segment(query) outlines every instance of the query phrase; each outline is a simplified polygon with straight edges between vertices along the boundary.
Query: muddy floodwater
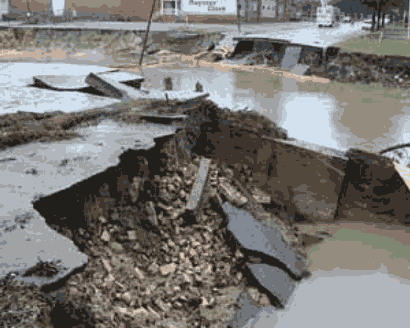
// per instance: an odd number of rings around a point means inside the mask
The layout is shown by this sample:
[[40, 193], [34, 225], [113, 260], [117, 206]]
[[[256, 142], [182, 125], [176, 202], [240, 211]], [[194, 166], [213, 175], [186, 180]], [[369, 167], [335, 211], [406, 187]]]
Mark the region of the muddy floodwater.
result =
[[283, 77], [281, 73], [275, 72], [271, 69], [253, 67], [249, 69], [231, 68], [225, 65], [218, 64], [213, 67], [174, 65], [144, 68], [144, 71], [148, 84], [155, 88], [160, 88], [164, 77], [171, 76], [174, 82], [174, 88], [178, 90], [186, 88], [193, 89], [196, 82], [200, 81], [203, 85], [205, 91], [210, 92], [212, 100], [223, 106], [236, 109], [252, 108], [274, 120], [282, 127], [288, 130], [290, 137], [338, 149], [343, 151], [353, 147], [369, 151], [379, 151], [399, 143], [410, 142], [410, 99], [395, 96], [387, 89], [365, 87], [357, 90], [351, 85], [333, 83], [324, 91], [324, 83], [317, 83], [317, 91], [308, 87], [292, 78]]
[[[194, 89], [196, 82], [200, 81], [204, 87], [204, 91], [210, 92], [210, 98], [219, 105], [234, 109], [254, 109], [275, 121], [289, 132], [291, 137], [344, 151], [352, 147], [376, 152], [397, 144], [410, 141], [410, 99], [394, 91], [381, 88], [361, 87], [337, 83], [309, 82], [301, 83], [269, 68], [257, 67], [231, 66], [217, 63], [199, 64], [174, 63], [160, 66], [149, 66], [143, 69], [142, 75], [146, 78], [146, 85], [156, 89], [164, 87], [163, 82], [165, 77], [172, 76], [175, 90]], [[79, 64], [73, 65], [59, 62], [45, 63], [9, 63], [0, 63], [0, 90], [3, 96], [0, 112], [5, 114], [21, 110], [40, 112], [59, 110], [66, 112], [79, 110], [112, 104], [118, 100], [75, 92], [60, 92], [29, 87], [35, 75], [85, 75], [91, 72], [101, 72], [109, 70], [104, 66]]]
[[[410, 292], [410, 242], [408, 238], [410, 229], [406, 228], [357, 222], [344, 222], [337, 225], [321, 225], [313, 230], [329, 230], [333, 235], [322, 243], [311, 247], [309, 251], [309, 267], [312, 272], [312, 277], [298, 285], [286, 308], [281, 311], [276, 311], [268, 317], [261, 314], [258, 324], [253, 327], [271, 327], [280, 328], [300, 326], [322, 328], [332, 327], [336, 328], [349, 327], [355, 328], [368, 327], [378, 328], [387, 327], [408, 327], [410, 316], [408, 309], [408, 296]], [[301, 230], [308, 232], [312, 231], [312, 226], [306, 225], [300, 225]]]

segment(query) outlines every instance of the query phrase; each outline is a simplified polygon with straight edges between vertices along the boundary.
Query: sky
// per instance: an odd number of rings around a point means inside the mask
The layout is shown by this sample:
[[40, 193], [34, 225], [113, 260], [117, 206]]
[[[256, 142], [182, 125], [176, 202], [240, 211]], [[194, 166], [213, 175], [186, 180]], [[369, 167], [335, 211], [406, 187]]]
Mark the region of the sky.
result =
[[65, 5], [65, 0], [52, 0], [53, 2], [53, 11], [55, 15], [62, 15]]

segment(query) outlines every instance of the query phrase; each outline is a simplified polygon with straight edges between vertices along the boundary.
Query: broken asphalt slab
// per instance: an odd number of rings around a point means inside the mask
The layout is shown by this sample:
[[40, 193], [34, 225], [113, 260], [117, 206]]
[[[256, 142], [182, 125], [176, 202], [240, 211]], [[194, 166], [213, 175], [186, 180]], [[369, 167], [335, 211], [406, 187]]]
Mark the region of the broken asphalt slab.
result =
[[118, 100], [108, 98], [80, 92], [59, 92], [52, 90], [33, 87], [33, 76], [45, 75], [72, 76], [82, 76], [87, 75], [91, 72], [97, 73], [106, 72], [109, 68], [96, 65], [76, 65], [64, 63], [10, 63], [6, 62], [0, 64], [1, 79], [0, 84], [0, 91], [2, 95], [2, 105], [0, 109], [4, 113], [10, 114], [19, 111], [24, 111], [40, 113], [59, 111], [66, 113], [70, 113], [83, 110], [102, 107], [116, 103]]
[[[75, 259], [83, 254], [76, 251], [73, 243], [48, 227], [41, 216], [34, 210], [31, 201], [39, 194], [47, 195], [65, 188], [118, 164], [120, 155], [128, 149], [148, 149], [155, 146], [154, 138], [175, 134], [175, 127], [152, 124], [128, 125], [106, 120], [95, 126], [77, 129], [82, 138], [48, 143], [32, 143], [8, 149], [0, 153], [0, 159], [16, 158], [15, 160], [0, 162], [0, 196], [2, 200], [0, 206], [1, 230], [2, 243], [0, 247], [1, 266], [0, 277], [12, 271], [27, 269], [35, 265], [38, 255], [44, 262], [54, 259], [61, 259], [64, 266], [68, 268], [76, 266], [67, 262]], [[28, 212], [34, 214], [27, 224], [18, 225], [13, 222], [18, 215], [23, 215]], [[31, 168], [37, 169], [38, 175], [24, 173]], [[63, 160], [67, 160], [65, 166], [60, 166]]]
[[205, 98], [209, 96], [209, 94], [205, 92], [197, 92], [193, 90], [169, 91], [158, 90], [143, 88], [139, 90], [113, 79], [109, 74], [103, 75], [98, 75], [90, 72], [86, 79], [86, 83], [108, 97], [117, 99], [132, 100], [148, 99], [163, 100], [167, 100], [165, 99], [183, 101], [200, 98]]
[[205, 158], [201, 158], [197, 176], [187, 203], [187, 210], [193, 211], [195, 212], [200, 204], [205, 186], [208, 179], [209, 168], [211, 160]]
[[[55, 90], [59, 90], [63, 91], [68, 90], [79, 90], [90, 87], [86, 82], [88, 74], [81, 75], [39, 75], [33, 77], [35, 87], [36, 86], [43, 86]], [[141, 83], [145, 80], [143, 77], [137, 74], [124, 71], [116, 70], [109, 71], [100, 73], [96, 73], [96, 75], [101, 76], [107, 76], [115, 81], [127, 84], [132, 83]]]
[[286, 306], [296, 286], [296, 281], [289, 277], [289, 275], [282, 270], [276, 267], [263, 263], [258, 263], [256, 264], [248, 264], [248, 267], [254, 276], [261, 285], [265, 288], [275, 297], [279, 300], [282, 308]]
[[281, 227], [271, 222], [270, 226], [265, 222], [259, 222], [248, 212], [234, 207], [228, 203], [224, 203], [222, 207], [229, 219], [228, 228], [233, 234], [238, 241], [244, 248], [264, 254], [272, 258], [272, 262], [279, 261], [296, 277], [305, 277], [310, 275], [305, 260], [299, 257], [296, 250], [291, 248], [288, 243], [282, 240], [281, 233]]

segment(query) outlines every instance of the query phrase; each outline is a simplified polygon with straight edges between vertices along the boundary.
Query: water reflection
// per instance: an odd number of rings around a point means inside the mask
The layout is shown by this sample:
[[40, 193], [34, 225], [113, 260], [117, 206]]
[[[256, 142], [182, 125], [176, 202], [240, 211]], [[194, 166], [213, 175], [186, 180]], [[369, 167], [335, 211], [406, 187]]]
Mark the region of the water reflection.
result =
[[315, 143], [345, 151], [352, 147], [358, 148], [369, 151], [378, 151], [397, 144], [410, 141], [410, 124], [410, 109], [406, 101], [401, 103], [386, 90], [371, 89], [365, 90], [357, 90], [348, 85], [337, 84], [326, 93], [322, 93], [313, 91], [305, 92], [303, 86], [298, 86], [295, 79], [283, 77], [276, 72], [265, 68], [242, 69], [216, 65], [212, 67], [198, 67], [192, 68], [183, 65], [177, 68], [153, 67], [144, 69], [147, 80], [154, 88], [162, 88], [163, 77], [169, 76], [173, 77], [175, 88], [179, 90], [184, 88], [193, 89], [198, 80], [204, 85], [204, 90], [211, 93], [210, 99], [214, 101], [219, 105], [233, 109], [242, 109], [246, 107], [254, 109], [275, 121], [289, 132], [289, 136], [309, 142]]
[[[377, 226], [369, 224], [351, 222], [338, 225], [322, 225], [319, 229], [329, 229], [334, 236], [321, 244], [311, 248], [309, 253], [310, 267], [312, 271], [312, 277], [298, 286], [285, 309], [278, 312], [275, 327], [293, 327], [313, 325], [318, 328], [337, 327], [383, 327], [387, 326], [402, 327], [408, 326], [407, 296], [410, 291], [410, 264], [408, 234], [410, 229], [383, 225]], [[301, 225], [301, 230], [308, 231], [312, 228], [307, 225]]]

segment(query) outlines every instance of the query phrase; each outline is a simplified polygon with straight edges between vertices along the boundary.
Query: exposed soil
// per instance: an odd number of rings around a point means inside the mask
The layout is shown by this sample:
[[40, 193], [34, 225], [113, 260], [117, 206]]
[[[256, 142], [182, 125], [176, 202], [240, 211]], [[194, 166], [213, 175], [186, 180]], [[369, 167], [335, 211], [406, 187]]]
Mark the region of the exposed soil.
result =
[[[245, 260], [237, 250], [226, 229], [226, 222], [217, 197], [224, 197], [220, 190], [220, 183], [228, 181], [235, 175], [242, 176], [244, 183], [252, 184], [252, 170], [241, 165], [228, 169], [213, 164], [210, 172], [211, 180], [208, 201], [203, 204], [199, 216], [195, 219], [184, 211], [198, 168], [198, 158], [186, 156], [185, 143], [198, 138], [198, 129], [208, 122], [216, 128], [221, 124], [237, 126], [254, 132], [258, 135], [268, 135], [287, 139], [286, 133], [265, 117], [250, 111], [234, 112], [219, 108], [209, 100], [195, 105], [173, 102], [170, 111], [186, 111], [191, 117], [182, 133], [185, 137], [177, 136], [163, 147], [167, 168], [144, 182], [137, 175], [128, 195], [121, 195], [119, 199], [91, 197], [83, 221], [88, 222], [86, 228], [70, 230], [63, 226], [53, 228], [74, 241], [90, 258], [86, 271], [73, 275], [62, 289], [52, 292], [12, 281], [13, 273], [3, 280], [1, 288], [2, 309], [0, 322], [12, 327], [61, 327], [64, 321], [70, 328], [84, 323], [84, 327], [171, 327], [172, 322], [188, 326], [220, 327], [235, 311], [235, 302], [244, 285], [248, 286], [261, 305], [277, 305], [275, 301], [251, 286], [252, 278], [243, 273], [242, 267]], [[94, 122], [108, 112], [95, 110], [91, 112], [62, 115], [55, 114], [41, 115], [30, 113], [20, 113], [3, 117], [1, 128], [17, 131], [18, 126], [31, 126], [37, 122], [46, 122], [46, 126], [66, 131], [83, 122]], [[137, 123], [141, 120], [137, 112], [124, 105], [114, 113], [109, 113], [114, 119]], [[47, 275], [54, 274], [57, 269], [53, 263], [40, 263], [27, 274]], [[282, 223], [294, 245], [298, 243], [288, 222]], [[166, 105], [159, 102], [139, 105], [146, 111]], [[156, 223], [154, 229], [151, 222], [153, 216]]]
[[[20, 321], [12, 327], [60, 327], [65, 322], [64, 327], [72, 327], [83, 324], [87, 327], [172, 327], [170, 323], [178, 323], [183, 327], [221, 327], [233, 314], [238, 293], [247, 285], [260, 305], [271, 306], [272, 300], [252, 286], [252, 279], [242, 273], [242, 266], [246, 260], [230, 240], [223, 215], [214, 196], [203, 207], [195, 224], [189, 224], [189, 214], [182, 214], [199, 162], [194, 158], [193, 162], [179, 166], [173, 166], [161, 176], [150, 182], [158, 186], [157, 200], [152, 211], [147, 204], [148, 194], [139, 194], [139, 204], [105, 206], [107, 199], [93, 199], [88, 205], [92, 206], [86, 217], [89, 227], [70, 232], [59, 226], [58, 230], [72, 239], [89, 255], [89, 263], [86, 270], [71, 277], [64, 288], [56, 292], [46, 293], [32, 287], [17, 286], [11, 282], [5, 284], [1, 290], [8, 296], [12, 290], [14, 298], [3, 297], [3, 320], [11, 325], [12, 319]], [[217, 178], [210, 194], [219, 194], [219, 181], [232, 175], [213, 165], [211, 174]], [[151, 214], [157, 218], [156, 233], [149, 229], [148, 218]], [[297, 239], [290, 230], [289, 238], [297, 245]]]

